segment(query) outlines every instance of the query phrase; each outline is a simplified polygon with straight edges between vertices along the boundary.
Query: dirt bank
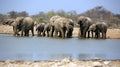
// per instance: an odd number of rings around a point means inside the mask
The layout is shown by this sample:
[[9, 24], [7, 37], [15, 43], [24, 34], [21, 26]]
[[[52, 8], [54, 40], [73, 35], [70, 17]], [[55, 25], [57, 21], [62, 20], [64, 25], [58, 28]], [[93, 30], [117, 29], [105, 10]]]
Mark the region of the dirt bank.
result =
[[109, 60], [103, 60], [97, 59], [91, 60], [85, 61], [87, 60], [75, 60], [68, 58], [64, 58], [66, 59], [58, 60], [44, 61], [18, 61], [12, 60], [0, 61], [0, 67], [120, 67], [120, 61], [119, 60], [115, 60], [109, 61], [111, 60], [107, 61]]
[[[107, 38], [116, 39], [120, 39], [120, 29], [108, 29], [107, 34]], [[12, 26], [4, 25], [0, 25], [0, 34], [13, 34], [13, 31]], [[78, 37], [78, 32], [79, 28], [74, 28], [73, 35], [73, 37]], [[36, 30], [35, 33], [36, 34], [37, 34]]]

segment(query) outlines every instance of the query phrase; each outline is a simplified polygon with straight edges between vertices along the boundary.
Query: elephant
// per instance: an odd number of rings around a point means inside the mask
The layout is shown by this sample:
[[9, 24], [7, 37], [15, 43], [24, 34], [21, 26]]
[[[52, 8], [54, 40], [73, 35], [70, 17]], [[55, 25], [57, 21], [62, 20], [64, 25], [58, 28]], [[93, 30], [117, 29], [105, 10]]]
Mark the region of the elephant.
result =
[[75, 26], [69, 25], [67, 27], [67, 36], [66, 34], [67, 38], [71, 38], [72, 37], [73, 27]]
[[95, 24], [93, 24], [90, 26], [88, 31], [92, 31], [92, 38], [93, 36], [93, 32], [95, 32], [95, 36], [96, 38], [100, 38], [100, 31], [102, 34], [102, 38], [105, 39], [106, 39], [107, 26], [108, 25], [104, 22], [98, 22]]
[[93, 32], [95, 32], [95, 36], [97, 38], [97, 34], [98, 34], [96, 30], [96, 24], [93, 24], [89, 27], [88, 31], [90, 32], [91, 30], [92, 38], [95, 37], [93, 35]]
[[89, 32], [90, 33], [88, 30], [90, 28], [88, 27], [94, 23], [92, 21], [89, 17], [81, 16], [79, 18], [78, 16], [77, 23], [79, 24], [80, 30], [79, 28], [80, 32], [80, 35], [79, 33], [80, 37], [85, 38], [86, 38], [86, 33], [88, 32], [88, 39], [90, 36]]
[[16, 20], [14, 19], [6, 19], [3, 21], [3, 25], [8, 25], [13, 26], [11, 24]]
[[44, 33], [43, 33], [45, 25], [45, 23], [39, 23], [38, 25], [37, 23], [36, 29], [38, 36], [41, 36], [46, 34]]
[[50, 32], [50, 36], [53, 37], [53, 34], [55, 29], [54, 28], [54, 24], [55, 20], [61, 17], [61, 16], [56, 15], [50, 18], [51, 29]]
[[50, 36], [50, 32], [52, 25], [50, 23], [47, 23], [44, 28], [43, 32], [44, 36], [43, 34], [44, 37], [46, 34], [47, 31], [47, 36], [48, 38]]
[[34, 35], [34, 22], [32, 18], [30, 17], [17, 17], [15, 20], [16, 25], [15, 23], [14, 27], [15, 29], [19, 29], [21, 31], [21, 35], [22, 37], [24, 33], [24, 36], [29, 36], [29, 30], [31, 30], [32, 34], [33, 37]]
[[22, 30], [20, 28], [16, 28], [17, 24], [15, 21], [15, 19], [6, 19], [5, 21], [4, 19], [3, 25], [6, 25], [13, 26], [14, 37], [15, 36], [19, 36], [20, 35], [19, 32], [20, 31]]
[[67, 21], [66, 28], [67, 34], [66, 32], [67, 35], [66, 36], [67, 38], [71, 38], [72, 36], [73, 29], [74, 27], [74, 23], [72, 19], [71, 20], [70, 18], [68, 23]]
[[53, 25], [54, 25], [55, 33], [55, 37], [57, 37], [58, 36], [63, 38], [68, 37], [70, 38], [72, 35], [73, 29], [73, 25], [74, 27], [73, 21], [72, 21], [69, 19], [62, 17], [57, 19], [56, 19]]

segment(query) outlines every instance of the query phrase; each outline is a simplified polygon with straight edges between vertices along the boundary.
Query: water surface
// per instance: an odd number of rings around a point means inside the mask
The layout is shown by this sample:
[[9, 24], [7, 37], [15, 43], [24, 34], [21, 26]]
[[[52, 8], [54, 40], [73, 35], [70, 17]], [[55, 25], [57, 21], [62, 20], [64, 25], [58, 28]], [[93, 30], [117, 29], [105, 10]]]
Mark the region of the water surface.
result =
[[11, 35], [5, 34], [0, 34], [0, 60], [9, 60], [7, 59], [14, 60], [47, 60], [62, 59], [69, 56], [73, 58], [73, 59], [77, 59], [88, 60], [92, 59], [96, 57], [98, 57], [102, 59], [106, 59], [111, 60], [119, 59], [120, 61], [120, 40], [118, 39], [86, 39], [71, 38], [69, 39], [62, 39], [46, 37], [36, 37], [38, 36], [30, 37], [15, 37]]

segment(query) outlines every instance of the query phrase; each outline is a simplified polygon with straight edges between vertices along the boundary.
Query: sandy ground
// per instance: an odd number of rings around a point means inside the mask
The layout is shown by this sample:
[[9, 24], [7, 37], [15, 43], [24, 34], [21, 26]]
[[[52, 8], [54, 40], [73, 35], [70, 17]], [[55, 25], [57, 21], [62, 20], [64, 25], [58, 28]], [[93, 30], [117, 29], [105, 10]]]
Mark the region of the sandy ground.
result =
[[113, 61], [107, 60], [99, 60], [101, 59], [87, 60], [88, 61], [84, 60], [75, 60], [68, 58], [64, 58], [66, 59], [58, 60], [44, 61], [18, 61], [12, 60], [0, 61], [0, 67], [120, 67], [120, 61], [118, 60], [111, 60]]
[[[108, 29], [107, 32], [107, 38], [116, 39], [120, 39], [120, 29]], [[13, 34], [13, 31], [12, 26], [4, 25], [0, 25], [0, 33], [3, 34]], [[78, 34], [79, 28], [74, 28], [73, 35], [73, 37], [78, 37]], [[36, 34], [37, 34], [36, 30], [35, 33]]]

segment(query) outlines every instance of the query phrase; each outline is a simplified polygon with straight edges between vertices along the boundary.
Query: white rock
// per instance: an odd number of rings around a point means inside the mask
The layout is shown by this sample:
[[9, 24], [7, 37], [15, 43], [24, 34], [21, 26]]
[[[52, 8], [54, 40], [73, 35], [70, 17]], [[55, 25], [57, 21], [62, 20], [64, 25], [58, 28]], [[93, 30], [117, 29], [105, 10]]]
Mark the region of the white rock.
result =
[[104, 61], [104, 64], [107, 65], [111, 62], [109, 61]]
[[102, 64], [99, 62], [93, 62], [93, 66], [96, 67], [102, 67]]

